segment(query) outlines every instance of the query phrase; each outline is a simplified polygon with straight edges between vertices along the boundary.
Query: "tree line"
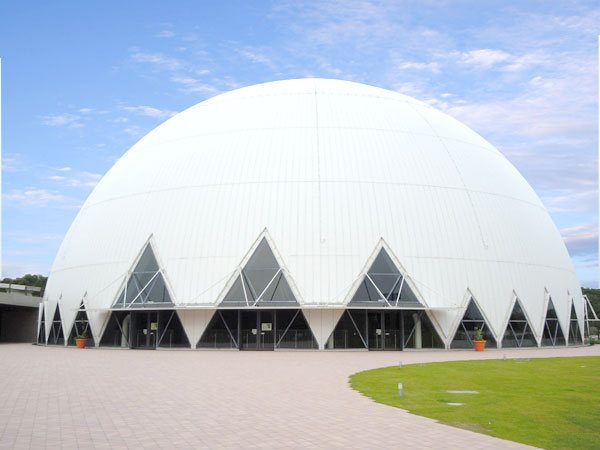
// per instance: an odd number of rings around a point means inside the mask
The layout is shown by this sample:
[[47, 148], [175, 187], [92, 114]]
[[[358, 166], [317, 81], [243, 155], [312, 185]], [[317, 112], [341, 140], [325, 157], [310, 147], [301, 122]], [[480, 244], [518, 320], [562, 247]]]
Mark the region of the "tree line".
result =
[[27, 274], [23, 276], [16, 278], [3, 278], [1, 283], [13, 284], [40, 287], [41, 289], [40, 295], [42, 296], [44, 292], [48, 278], [40, 274]]

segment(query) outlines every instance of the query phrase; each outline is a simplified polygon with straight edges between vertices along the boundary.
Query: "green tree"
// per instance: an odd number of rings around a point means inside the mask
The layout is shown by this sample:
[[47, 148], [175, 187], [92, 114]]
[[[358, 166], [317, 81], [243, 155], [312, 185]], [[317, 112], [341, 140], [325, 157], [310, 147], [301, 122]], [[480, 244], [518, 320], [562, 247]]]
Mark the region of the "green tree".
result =
[[38, 287], [42, 289], [40, 294], [43, 295], [46, 285], [48, 278], [40, 274], [25, 274], [27, 275], [13, 279], [9, 278], [5, 278], [0, 282], [4, 283], [22, 285]]

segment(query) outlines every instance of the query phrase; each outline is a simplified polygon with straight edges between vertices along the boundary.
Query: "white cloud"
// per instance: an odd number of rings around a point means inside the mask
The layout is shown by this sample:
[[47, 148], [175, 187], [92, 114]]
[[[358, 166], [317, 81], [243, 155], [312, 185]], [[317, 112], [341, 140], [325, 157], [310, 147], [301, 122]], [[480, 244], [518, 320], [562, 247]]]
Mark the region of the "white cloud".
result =
[[182, 63], [178, 60], [174, 58], [165, 56], [161, 53], [152, 53], [134, 52], [131, 56], [134, 61], [142, 63], [149, 63], [153, 64], [167, 68], [171, 70], [176, 70], [182, 68]]
[[47, 207], [78, 208], [82, 205], [80, 202], [66, 196], [57, 191], [44, 189], [28, 188], [23, 189], [13, 189], [3, 193], [2, 197], [6, 203], [13, 204], [17, 206], [36, 207]]
[[244, 57], [250, 61], [254, 63], [264, 64], [272, 70], [277, 70], [277, 67], [275, 63], [263, 53], [255, 49], [247, 48], [246, 49], [240, 50], [240, 54]]
[[598, 192], [597, 188], [587, 190], [576, 190], [574, 189], [561, 191], [557, 190], [556, 195], [552, 196], [542, 196], [542, 201], [550, 213], [551, 212], [556, 213], [590, 211], [596, 211], [598, 207]]
[[461, 57], [461, 61], [467, 64], [488, 68], [501, 62], [505, 62], [511, 59], [511, 55], [508, 53], [501, 50], [487, 49], [478, 49], [462, 53]]
[[142, 135], [143, 133], [140, 126], [134, 125], [121, 130], [125, 133], [133, 137], [138, 137]]
[[139, 106], [121, 106], [121, 109], [132, 113], [144, 116], [156, 118], [168, 118], [174, 116], [178, 112], [167, 110], [163, 110], [153, 107], [145, 105], [141, 105]]
[[50, 126], [67, 126], [71, 128], [76, 128], [83, 127], [83, 124], [79, 122], [80, 117], [72, 114], [67, 113], [65, 114], [40, 116], [44, 124]]
[[129, 121], [129, 118], [125, 117], [116, 117], [118, 118], [110, 119], [109, 122], [114, 123], [125, 123]]
[[48, 178], [59, 183], [63, 186], [74, 187], [94, 187], [99, 181], [103, 176], [100, 174], [87, 172], [83, 171], [73, 175], [69, 177], [63, 176], [53, 175]]
[[218, 89], [211, 85], [203, 83], [199, 80], [188, 76], [175, 76], [170, 79], [176, 83], [181, 84], [185, 87], [182, 90], [185, 92], [203, 92], [213, 94], [217, 93]]
[[436, 73], [440, 71], [440, 64], [437, 62], [422, 62], [406, 61], [399, 64], [397, 68], [404, 70], [427, 70]]
[[47, 276], [50, 271], [50, 265], [44, 264], [34, 264], [17, 262], [7, 261], [2, 262], [2, 277], [15, 278], [20, 277], [26, 274], [41, 274]]
[[19, 230], [20, 231], [9, 231], [4, 233], [5, 237], [12, 242], [16, 242], [26, 244], [39, 244], [44, 242], [53, 241], [58, 241], [62, 240], [64, 236], [59, 234], [42, 233]]
[[567, 228], [560, 230], [561, 235], [571, 255], [575, 255], [588, 254], [597, 255], [598, 249], [598, 228], [599, 224], [596, 222], [589, 224]]
[[69, 171], [73, 170], [69, 167], [64, 167], [60, 168], [55, 168], [54, 170], [60, 171], [63, 172]]
[[16, 172], [23, 169], [22, 164], [20, 160], [20, 155], [17, 153], [7, 153], [2, 154], [1, 164], [2, 162], [1, 170], [4, 172]]
[[163, 38], [170, 38], [175, 36], [175, 33], [171, 31], [167, 30], [163, 30], [156, 35], [156, 37]]

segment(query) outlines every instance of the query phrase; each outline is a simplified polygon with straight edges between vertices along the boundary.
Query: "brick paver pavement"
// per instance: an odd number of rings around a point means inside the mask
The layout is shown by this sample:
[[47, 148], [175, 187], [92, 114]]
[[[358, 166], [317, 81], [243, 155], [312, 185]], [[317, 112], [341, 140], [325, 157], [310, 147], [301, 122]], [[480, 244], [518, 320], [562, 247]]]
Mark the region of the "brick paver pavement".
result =
[[361, 370], [405, 363], [468, 359], [514, 357], [534, 357], [600, 355], [600, 346], [546, 350], [494, 350], [478, 353], [467, 351], [377, 352], [253, 352], [219, 351], [142, 351], [41, 347], [23, 344], [2, 344], [0, 351], [0, 448], [270, 448], [454, 448], [475, 447], [479, 450], [489, 448], [524, 448], [524, 446], [437, 423], [433, 420], [412, 415], [399, 409], [377, 404], [349, 388], [347, 376]]

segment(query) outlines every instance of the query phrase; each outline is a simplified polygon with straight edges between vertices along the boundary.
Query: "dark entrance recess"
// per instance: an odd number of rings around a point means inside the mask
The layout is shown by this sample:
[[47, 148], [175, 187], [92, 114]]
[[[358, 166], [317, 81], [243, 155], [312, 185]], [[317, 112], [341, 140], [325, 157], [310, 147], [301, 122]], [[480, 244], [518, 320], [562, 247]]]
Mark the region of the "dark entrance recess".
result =
[[380, 310], [367, 310], [354, 309], [345, 311], [325, 345], [327, 349], [357, 349], [380, 350], [402, 350], [408, 348], [444, 348], [443, 344], [425, 311], [402, 310], [398, 311]]
[[146, 310], [129, 312], [119, 311], [113, 311], [99, 346], [122, 347], [127, 347], [135, 349], [178, 348], [189, 348], [190, 344], [175, 310], [165, 310], [153, 311]]
[[244, 350], [304, 349], [314, 349], [318, 348], [316, 341], [301, 310], [296, 309], [272, 310], [259, 309], [255, 310], [217, 310], [202, 337], [197, 344], [195, 348], [230, 348]]

